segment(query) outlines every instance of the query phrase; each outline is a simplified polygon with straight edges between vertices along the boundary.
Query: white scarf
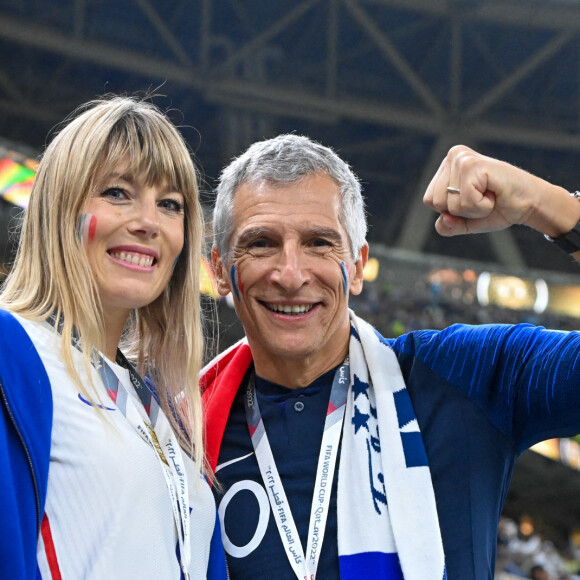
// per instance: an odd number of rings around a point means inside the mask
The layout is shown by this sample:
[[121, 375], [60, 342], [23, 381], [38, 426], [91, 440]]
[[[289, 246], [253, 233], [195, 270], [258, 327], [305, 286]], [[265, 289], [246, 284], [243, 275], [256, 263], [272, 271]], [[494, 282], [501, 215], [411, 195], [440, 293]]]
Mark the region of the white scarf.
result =
[[396, 356], [385, 340], [369, 324], [351, 313], [351, 335], [349, 347], [351, 383], [348, 395], [338, 476], [338, 545], [341, 579], [367, 579], [441, 580], [446, 578], [444, 555], [431, 477], [419, 428]]

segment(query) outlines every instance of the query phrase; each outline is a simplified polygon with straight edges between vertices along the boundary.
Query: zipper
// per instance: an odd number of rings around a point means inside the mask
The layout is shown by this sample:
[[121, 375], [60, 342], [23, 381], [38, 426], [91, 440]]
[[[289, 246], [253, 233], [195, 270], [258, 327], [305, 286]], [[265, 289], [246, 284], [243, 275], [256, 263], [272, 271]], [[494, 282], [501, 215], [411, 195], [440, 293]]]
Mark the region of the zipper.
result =
[[8, 403], [8, 401], [1, 380], [0, 381], [0, 391], [1, 397], [7, 412], [7, 414], [21, 442], [31, 473], [35, 496], [37, 520], [37, 538], [40, 533], [41, 522], [40, 497], [37, 479], [33, 466], [30, 453], [20, 430]]

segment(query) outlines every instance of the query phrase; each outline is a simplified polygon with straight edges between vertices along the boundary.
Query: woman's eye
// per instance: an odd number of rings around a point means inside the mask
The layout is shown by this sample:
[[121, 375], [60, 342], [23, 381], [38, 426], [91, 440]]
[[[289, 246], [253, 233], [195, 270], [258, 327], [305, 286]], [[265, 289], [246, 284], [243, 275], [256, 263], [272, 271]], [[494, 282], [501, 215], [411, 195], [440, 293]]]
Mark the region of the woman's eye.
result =
[[128, 195], [126, 191], [118, 187], [111, 187], [102, 192], [102, 196], [117, 200], [126, 199]]
[[178, 200], [170, 198], [160, 200], [159, 206], [168, 211], [172, 212], [181, 213], [184, 209], [184, 204]]

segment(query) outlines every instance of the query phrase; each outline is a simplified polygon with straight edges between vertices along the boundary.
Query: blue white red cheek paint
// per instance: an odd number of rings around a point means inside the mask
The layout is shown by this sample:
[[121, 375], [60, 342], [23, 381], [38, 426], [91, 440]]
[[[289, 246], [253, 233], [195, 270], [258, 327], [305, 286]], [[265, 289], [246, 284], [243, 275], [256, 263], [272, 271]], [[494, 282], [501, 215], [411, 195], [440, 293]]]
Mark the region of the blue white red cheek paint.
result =
[[236, 298], [240, 301], [242, 292], [243, 292], [243, 288], [240, 274], [238, 265], [234, 264], [231, 269], [231, 278], [232, 284]]
[[84, 243], [91, 242], [94, 240], [96, 230], [97, 220], [96, 216], [92, 214], [81, 214], [78, 219], [77, 224], [77, 236], [80, 241]]
[[347, 295], [348, 291], [348, 268], [347, 264], [343, 261], [341, 261], [341, 268], [343, 280], [343, 289], [344, 295]]

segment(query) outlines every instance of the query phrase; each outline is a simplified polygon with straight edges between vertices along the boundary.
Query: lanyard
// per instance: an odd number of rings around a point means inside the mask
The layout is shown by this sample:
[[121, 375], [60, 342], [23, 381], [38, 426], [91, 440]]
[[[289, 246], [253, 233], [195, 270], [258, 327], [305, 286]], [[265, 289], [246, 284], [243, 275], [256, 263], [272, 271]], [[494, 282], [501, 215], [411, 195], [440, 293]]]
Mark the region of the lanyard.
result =
[[[185, 467], [178, 442], [165, 415], [161, 412], [157, 401], [152, 395], [142, 378], [134, 370], [119, 349], [115, 362], [128, 370], [131, 383], [142, 404], [137, 406], [134, 397], [103, 356], [99, 354], [98, 370], [105, 387], [110, 390], [116, 382], [117, 388], [123, 390], [123, 404], [118, 400], [117, 407], [137, 432], [155, 451], [161, 467], [170, 496], [179, 544], [182, 571], [186, 580], [189, 578], [189, 570], [191, 559], [190, 518], [188, 496], [188, 486]], [[150, 407], [149, 417], [145, 410]]]
[[327, 519], [334, 475], [349, 383], [349, 362], [347, 358], [335, 372], [330, 397], [319, 456], [310, 514], [306, 556], [304, 552], [282, 482], [278, 472], [263, 422], [256, 395], [254, 375], [250, 378], [244, 400], [247, 422], [261, 475], [264, 482], [272, 511], [287, 557], [298, 580], [315, 580]]
[[[136, 405], [130, 389], [127, 389], [123, 381], [117, 375], [106, 359], [99, 352], [99, 359], [95, 365], [107, 391], [122, 389], [124, 405], [117, 398], [117, 407], [134, 429], [155, 451], [164, 475], [170, 497], [178, 539], [180, 556], [180, 565], [185, 580], [189, 580], [189, 571], [191, 560], [190, 517], [186, 471], [179, 444], [169, 422], [160, 409], [158, 402], [142, 379], [127, 360], [121, 351], [117, 348], [116, 363], [128, 371], [131, 384], [142, 405]], [[57, 321], [54, 314], [46, 320], [61, 333], [62, 320]], [[73, 334], [73, 345], [80, 351], [79, 343]]]

